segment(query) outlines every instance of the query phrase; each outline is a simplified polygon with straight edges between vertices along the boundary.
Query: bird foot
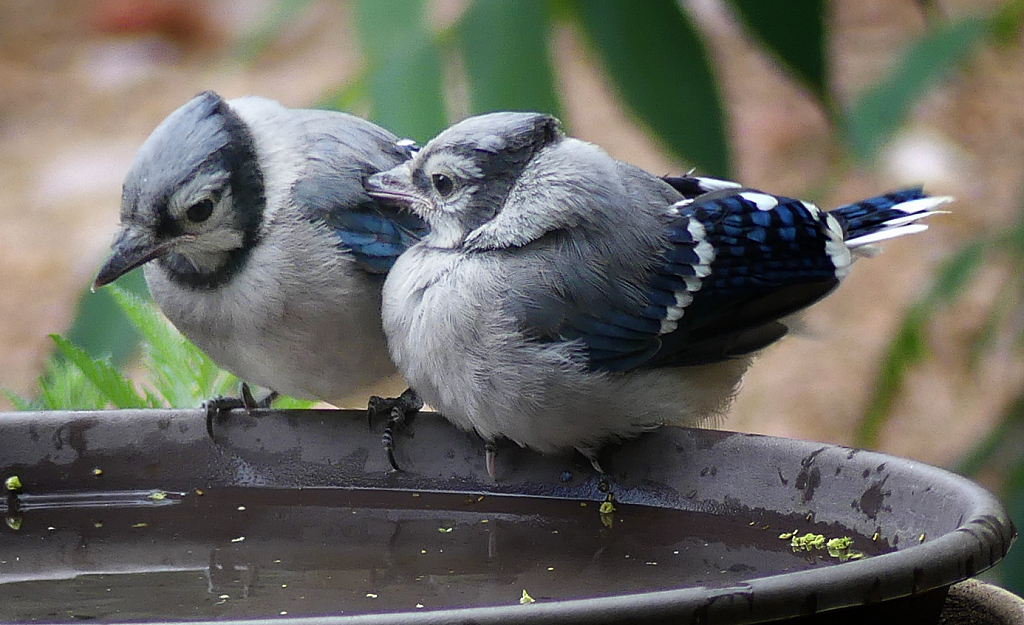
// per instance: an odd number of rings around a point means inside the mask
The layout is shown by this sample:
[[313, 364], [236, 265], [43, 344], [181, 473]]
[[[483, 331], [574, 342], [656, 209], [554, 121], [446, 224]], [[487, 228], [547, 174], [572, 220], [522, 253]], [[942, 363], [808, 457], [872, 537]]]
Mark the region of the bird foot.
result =
[[405, 390], [398, 398], [385, 398], [373, 395], [369, 400], [367, 410], [368, 423], [372, 427], [373, 421], [383, 415], [388, 415], [387, 424], [382, 434], [381, 443], [389, 463], [394, 471], [401, 471], [394, 454], [395, 446], [395, 433], [404, 427], [413, 415], [423, 408], [423, 402], [412, 388]]
[[206, 427], [209, 438], [214, 439], [214, 424], [222, 421], [232, 410], [242, 408], [249, 414], [258, 409], [269, 408], [278, 396], [277, 391], [272, 391], [266, 396], [260, 400], [255, 399], [248, 384], [242, 382], [240, 396], [236, 397], [217, 396], [208, 400], [202, 404], [201, 408], [205, 410], [206, 416]]

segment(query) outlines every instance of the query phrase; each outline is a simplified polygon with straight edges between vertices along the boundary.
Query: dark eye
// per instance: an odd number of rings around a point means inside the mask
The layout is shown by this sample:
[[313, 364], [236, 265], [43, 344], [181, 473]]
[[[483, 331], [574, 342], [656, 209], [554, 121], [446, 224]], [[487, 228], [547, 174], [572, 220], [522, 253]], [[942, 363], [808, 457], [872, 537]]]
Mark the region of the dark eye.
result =
[[214, 207], [214, 203], [212, 199], [208, 198], [195, 203], [186, 210], [186, 217], [191, 221], [195, 223], [200, 223], [206, 221], [212, 214]]
[[431, 176], [432, 183], [438, 194], [445, 198], [449, 196], [454, 190], [454, 182], [450, 177], [444, 174], [436, 173]]

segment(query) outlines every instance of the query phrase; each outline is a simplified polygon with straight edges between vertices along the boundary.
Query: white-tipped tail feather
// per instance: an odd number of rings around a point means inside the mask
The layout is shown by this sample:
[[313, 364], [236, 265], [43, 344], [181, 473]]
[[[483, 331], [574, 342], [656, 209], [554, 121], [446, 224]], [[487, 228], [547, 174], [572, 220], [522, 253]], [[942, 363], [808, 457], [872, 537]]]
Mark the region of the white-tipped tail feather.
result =
[[897, 210], [905, 214], [886, 221], [879, 225], [880, 229], [867, 234], [847, 239], [845, 243], [851, 250], [898, 237], [922, 232], [928, 228], [927, 224], [914, 223], [922, 219], [938, 214], [944, 214], [949, 212], [934, 209], [954, 201], [954, 197], [946, 196], [920, 198], [903, 202], [892, 207], [892, 210]]

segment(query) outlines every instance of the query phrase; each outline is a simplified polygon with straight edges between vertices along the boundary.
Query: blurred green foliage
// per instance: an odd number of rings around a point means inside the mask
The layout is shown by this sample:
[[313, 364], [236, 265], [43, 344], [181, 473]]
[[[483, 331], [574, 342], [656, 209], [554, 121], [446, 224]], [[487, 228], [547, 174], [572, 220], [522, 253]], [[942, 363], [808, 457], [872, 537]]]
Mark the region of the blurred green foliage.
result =
[[[923, 296], [907, 311], [880, 364], [877, 383], [858, 431], [857, 446], [873, 447], [890, 416], [911, 369], [931, 355], [927, 331], [936, 315], [959, 299], [970, 287], [971, 281], [984, 264], [1000, 264], [1010, 268], [1011, 280], [1004, 286], [984, 325], [974, 338], [968, 364], [976, 364], [984, 352], [993, 346], [997, 336], [1016, 335], [1014, 343], [1019, 348], [1024, 339], [1019, 321], [1023, 316], [1024, 277], [1016, 269], [1024, 264], [1024, 196], [1017, 223], [1007, 229], [968, 242], [939, 266]], [[1009, 0], [988, 15], [971, 16], [948, 22], [932, 20], [932, 29], [910, 45], [888, 75], [866, 91], [849, 111], [844, 124], [846, 142], [855, 158], [862, 162], [870, 161], [901, 125], [916, 102], [942, 77], [963, 66], [982, 45], [1019, 44], [1024, 20], [1024, 0]], [[1024, 388], [1004, 413], [994, 429], [951, 468], [964, 475], [1002, 482], [998, 491], [1017, 527], [1024, 527]], [[1002, 586], [1024, 596], [1024, 554], [1019, 547], [1010, 551], [1006, 559], [987, 575]]]
[[862, 95], [846, 116], [846, 137], [853, 156], [862, 162], [868, 162], [905, 121], [914, 105], [941, 79], [974, 53], [988, 31], [989, 20], [976, 17], [969, 17], [939, 25], [918, 39], [905, 50], [889, 74]]
[[[141, 354], [137, 364], [146, 374], [144, 384], [136, 385], [127, 375], [124, 368], [115, 364], [108, 354], [96, 356], [67, 338], [51, 334], [57, 350], [49, 362], [40, 384], [41, 393], [34, 399], [22, 398], [7, 392], [8, 397], [20, 410], [50, 410], [79, 409], [83, 410], [184, 407], [197, 407], [202, 400], [236, 393], [241, 383], [236, 377], [220, 369], [200, 350], [183, 336], [162, 316], [153, 303], [119, 286], [111, 286], [104, 291], [141, 340]], [[278, 407], [309, 407], [313, 402], [283, 398]]]
[[766, 2], [762, 0], [732, 0], [732, 4], [745, 27], [753, 33], [766, 49], [775, 55], [797, 79], [801, 82], [831, 111], [831, 96], [828, 86], [828, 70], [826, 58], [826, 13], [824, 3], [817, 0], [788, 0], [784, 2]]
[[[424, 142], [450, 122], [453, 109], [471, 114], [503, 109], [530, 109], [559, 114], [562, 108], [550, 47], [552, 26], [571, 22], [583, 34], [621, 100], [636, 121], [675, 156], [707, 175], [730, 176], [734, 167], [721, 88], [705, 40], [688, 13], [674, 0], [471, 0], [456, 23], [436, 30], [429, 23], [425, 0], [354, 0], [356, 25], [366, 60], [359, 76], [324, 96], [318, 105], [362, 113], [395, 132]], [[827, 4], [822, 0], [790, 0], [782, 4], [752, 0], [724, 0], [742, 26], [782, 70], [817, 100], [849, 157], [835, 166], [869, 164], [905, 121], [914, 107], [936, 84], [957, 71], [984, 45], [1019, 42], [1024, 0], [1007, 1], [991, 14], [944, 20], [932, 2], [919, 3], [930, 27], [904, 49], [887, 74], [848, 105], [838, 106], [829, 83]], [[134, 323], [118, 313], [110, 294], [85, 297], [67, 343], [56, 338], [61, 356], [48, 365], [47, 377], [56, 380], [38, 401], [85, 407], [162, 401], [188, 403], [229, 383], [209, 370], [198, 352], [189, 354], [201, 380], [180, 378], [161, 349], [169, 337], [147, 335], [153, 389], [137, 396], [113, 383], [100, 395], [94, 387], [134, 352], [136, 326], [151, 334], [155, 326], [139, 318], [139, 306], [129, 305]], [[1019, 267], [1024, 259], [1024, 218], [1015, 229], [970, 243], [942, 264], [923, 298], [909, 310], [880, 365], [877, 389], [859, 430], [859, 445], [872, 447], [903, 387], [908, 369], [928, 356], [928, 320], [963, 293], [982, 262], [1003, 262]], [[1020, 527], [1024, 524], [1024, 392], [994, 432], [958, 466], [968, 475], [998, 467], [1006, 477], [1003, 493]], [[239, 54], [251, 57], [306, 7], [310, 0], [281, 0], [268, 16], [265, 25], [239, 43]], [[1020, 276], [1009, 286], [977, 343], [982, 351], [1011, 313], [1018, 315], [1023, 285]], [[1002, 568], [1002, 582], [1020, 594], [1024, 589], [1024, 551], [1018, 548]], [[114, 357], [111, 365], [70, 366], [106, 355]], [[144, 291], [137, 271], [126, 278], [130, 291]], [[467, 102], [448, 101], [464, 92]]]
[[732, 166], [721, 95], [714, 77], [705, 43], [689, 16], [673, 0], [633, 2], [626, 0], [581, 0], [575, 3], [576, 12], [623, 100], [640, 120], [677, 155], [692, 163], [703, 173], [730, 178]]

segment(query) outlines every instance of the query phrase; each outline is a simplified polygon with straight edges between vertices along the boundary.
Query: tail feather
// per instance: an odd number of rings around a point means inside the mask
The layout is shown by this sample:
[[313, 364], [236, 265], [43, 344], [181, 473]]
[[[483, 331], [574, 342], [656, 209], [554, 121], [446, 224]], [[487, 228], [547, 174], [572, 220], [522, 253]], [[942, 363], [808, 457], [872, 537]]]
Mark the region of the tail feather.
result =
[[840, 207], [828, 213], [837, 219], [843, 228], [845, 245], [851, 250], [901, 236], [917, 233], [927, 229], [927, 225], [915, 222], [933, 215], [947, 212], [934, 209], [953, 201], [953, 197], [943, 196], [929, 197], [918, 187], [878, 196]]

